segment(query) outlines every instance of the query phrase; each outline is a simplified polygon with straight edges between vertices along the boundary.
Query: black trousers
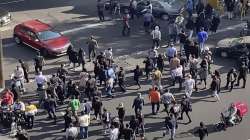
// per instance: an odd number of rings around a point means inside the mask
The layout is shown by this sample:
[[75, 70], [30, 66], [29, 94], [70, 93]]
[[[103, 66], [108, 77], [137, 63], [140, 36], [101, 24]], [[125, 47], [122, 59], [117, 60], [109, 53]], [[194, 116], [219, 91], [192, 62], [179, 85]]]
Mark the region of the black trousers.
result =
[[27, 71], [24, 71], [24, 77], [27, 83], [28, 81], [29, 83], [29, 76]]
[[35, 65], [35, 72], [38, 73], [40, 71], [42, 71], [42, 66], [39, 66]]
[[176, 76], [173, 82], [173, 86], [174, 86], [176, 81], [178, 81], [179, 85], [179, 89], [183, 88], [182, 87], [182, 77], [178, 76]]
[[245, 87], [246, 83], [246, 76], [239, 76], [237, 80], [237, 84], [238, 86], [240, 84], [240, 80], [243, 79], [243, 87]]
[[[160, 107], [160, 103], [158, 102], [156, 103], [151, 103], [152, 107], [152, 113], [154, 114], [159, 111]], [[157, 106], [157, 110], [155, 112], [155, 106]]]
[[229, 85], [230, 83], [230, 91], [233, 89], [235, 81], [231, 81], [231, 83], [228, 78], [227, 80], [226, 89]]
[[153, 39], [153, 46], [154, 48], [156, 44], [156, 47], [159, 47], [160, 45], [160, 40], [158, 39]]
[[124, 81], [119, 80], [118, 83], [119, 86], [123, 92], [126, 92], [126, 87]]
[[181, 113], [181, 119], [183, 119], [183, 114], [185, 113], [189, 120], [190, 121], [191, 121], [190, 114], [189, 116], [189, 111], [186, 110], [182, 110]]
[[34, 116], [32, 115], [27, 115], [26, 118], [27, 127], [30, 128], [32, 128], [34, 123]]
[[129, 36], [130, 34], [130, 27], [129, 26], [124, 24], [123, 26], [122, 35], [125, 36]]
[[92, 58], [95, 58], [96, 54], [96, 50], [94, 49], [89, 49], [89, 60], [91, 61]]
[[104, 15], [103, 11], [98, 11], [98, 16], [100, 21], [104, 21]]

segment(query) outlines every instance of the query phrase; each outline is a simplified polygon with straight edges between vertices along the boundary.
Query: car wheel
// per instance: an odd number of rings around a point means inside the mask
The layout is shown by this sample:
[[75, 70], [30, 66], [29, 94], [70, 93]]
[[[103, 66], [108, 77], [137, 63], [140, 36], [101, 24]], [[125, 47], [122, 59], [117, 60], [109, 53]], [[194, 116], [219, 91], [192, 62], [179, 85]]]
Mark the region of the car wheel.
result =
[[48, 50], [44, 49], [43, 48], [40, 52], [42, 56], [47, 57], [49, 54]]
[[21, 44], [22, 43], [21, 39], [17, 36], [14, 36], [14, 41], [15, 39], [16, 44]]
[[169, 18], [168, 14], [162, 14], [161, 17], [161, 19], [167, 21]]
[[228, 57], [228, 53], [226, 51], [222, 51], [220, 54], [221, 57], [226, 58]]

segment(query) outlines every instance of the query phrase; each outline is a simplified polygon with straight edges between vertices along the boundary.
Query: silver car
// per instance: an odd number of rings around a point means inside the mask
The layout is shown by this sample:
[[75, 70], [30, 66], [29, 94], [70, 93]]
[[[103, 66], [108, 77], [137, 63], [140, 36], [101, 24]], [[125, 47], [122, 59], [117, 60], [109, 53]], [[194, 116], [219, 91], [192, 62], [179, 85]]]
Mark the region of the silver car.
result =
[[11, 22], [11, 15], [7, 10], [0, 8], [0, 27], [1, 27]]

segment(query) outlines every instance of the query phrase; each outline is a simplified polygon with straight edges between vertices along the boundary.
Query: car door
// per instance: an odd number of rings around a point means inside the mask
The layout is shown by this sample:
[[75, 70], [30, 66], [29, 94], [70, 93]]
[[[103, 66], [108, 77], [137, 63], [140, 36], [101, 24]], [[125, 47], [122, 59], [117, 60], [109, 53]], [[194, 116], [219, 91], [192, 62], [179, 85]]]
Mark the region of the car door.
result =
[[28, 30], [29, 29], [23, 26], [20, 26], [16, 33], [20, 39], [23, 43], [28, 45], [29, 39]]
[[40, 43], [40, 42], [37, 36], [33, 31], [29, 30], [27, 33], [29, 37], [28, 41], [28, 45], [33, 48], [33, 49], [38, 50], [42, 49]]

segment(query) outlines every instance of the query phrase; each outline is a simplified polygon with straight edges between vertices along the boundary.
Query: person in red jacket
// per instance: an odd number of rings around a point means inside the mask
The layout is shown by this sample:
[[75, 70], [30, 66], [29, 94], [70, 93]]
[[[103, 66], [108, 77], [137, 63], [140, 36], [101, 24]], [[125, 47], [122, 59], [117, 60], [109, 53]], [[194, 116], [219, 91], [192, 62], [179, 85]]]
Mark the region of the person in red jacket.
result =
[[[160, 92], [159, 92], [157, 87], [152, 88], [154, 89], [149, 90], [149, 97], [152, 107], [152, 114], [155, 115], [157, 114], [160, 108], [160, 101], [161, 97], [160, 96]], [[155, 112], [155, 104], [157, 106], [157, 110]]]
[[2, 93], [3, 93], [1, 98], [2, 102], [1, 100], [1, 105], [12, 105], [14, 103], [13, 98], [14, 100], [14, 95], [13, 94], [9, 89], [5, 89]]

